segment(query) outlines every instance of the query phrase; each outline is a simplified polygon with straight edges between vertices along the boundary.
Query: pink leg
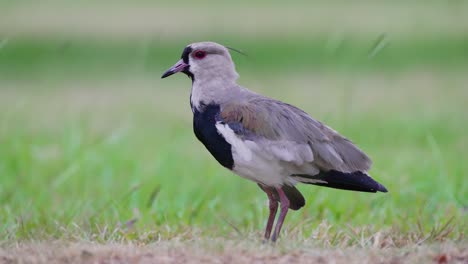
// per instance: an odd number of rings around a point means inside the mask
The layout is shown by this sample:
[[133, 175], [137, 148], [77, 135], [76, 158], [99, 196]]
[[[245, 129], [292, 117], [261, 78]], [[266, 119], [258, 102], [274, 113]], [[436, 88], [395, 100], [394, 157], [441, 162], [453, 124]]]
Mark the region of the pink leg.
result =
[[273, 225], [277, 211], [278, 207], [278, 203], [274, 197], [272, 191], [266, 188], [264, 190], [267, 194], [269, 201], [269, 210], [270, 210], [267, 224], [264, 237], [265, 241], [267, 241], [269, 240]]
[[277, 191], [279, 195], [281, 205], [281, 209], [279, 217], [272, 237], [272, 242], [275, 242], [279, 236], [283, 223], [289, 208], [290, 203], [289, 200], [283, 191], [282, 188], [276, 188]]

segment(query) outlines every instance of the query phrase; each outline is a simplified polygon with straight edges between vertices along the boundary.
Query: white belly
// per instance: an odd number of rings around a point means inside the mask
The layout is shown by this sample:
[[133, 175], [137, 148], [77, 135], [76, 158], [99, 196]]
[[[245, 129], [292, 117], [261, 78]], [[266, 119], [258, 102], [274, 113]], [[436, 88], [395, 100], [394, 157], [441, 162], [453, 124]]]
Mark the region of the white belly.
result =
[[278, 164], [270, 161], [262, 157], [257, 156], [250, 160], [246, 160], [237, 154], [233, 154], [233, 157], [235, 164], [233, 171], [240, 176], [251, 180], [255, 182], [263, 184], [267, 186], [278, 187], [282, 186], [285, 182], [287, 176], [283, 176], [281, 173], [282, 169]]
[[233, 171], [240, 176], [265, 185], [270, 186], [279, 187], [286, 183], [290, 184], [294, 184], [290, 179], [289, 175], [281, 161], [274, 157], [275, 156], [261, 148], [256, 142], [249, 140], [241, 140], [227, 125], [221, 124], [215, 124], [219, 132], [231, 146], [231, 149], [234, 162]]

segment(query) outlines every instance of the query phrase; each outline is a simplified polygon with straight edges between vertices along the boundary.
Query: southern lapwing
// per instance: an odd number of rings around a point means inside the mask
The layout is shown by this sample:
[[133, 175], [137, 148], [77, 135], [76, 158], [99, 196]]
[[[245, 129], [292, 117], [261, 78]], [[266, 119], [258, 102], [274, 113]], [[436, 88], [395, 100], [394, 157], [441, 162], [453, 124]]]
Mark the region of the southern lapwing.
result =
[[367, 173], [372, 163], [369, 157], [349, 140], [339, 134], [334, 130], [311, 117], [301, 109], [283, 102], [266, 97], [251, 91], [237, 84], [238, 75], [228, 49], [220, 44], [209, 42], [201, 42], [188, 45], [183, 51], [181, 58], [175, 65], [163, 74], [162, 79], [181, 71], [193, 80], [190, 101], [193, 114], [193, 128], [196, 136], [220, 164], [240, 176], [253, 181], [267, 194], [269, 201], [269, 215], [264, 236], [269, 241], [279, 202], [281, 209], [271, 240], [276, 241], [289, 208], [296, 211], [305, 205], [305, 198], [294, 186], [299, 183], [309, 184], [347, 190], [366, 192], [387, 192], [386, 188], [371, 178]]

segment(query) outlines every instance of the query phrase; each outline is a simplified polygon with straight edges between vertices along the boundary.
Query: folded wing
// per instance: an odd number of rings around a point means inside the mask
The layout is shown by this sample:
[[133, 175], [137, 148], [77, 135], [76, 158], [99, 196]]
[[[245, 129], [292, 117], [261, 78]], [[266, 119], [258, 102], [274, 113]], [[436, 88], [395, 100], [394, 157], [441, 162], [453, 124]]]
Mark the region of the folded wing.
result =
[[279, 159], [297, 166], [303, 165], [306, 167], [319, 169], [310, 171], [316, 174], [320, 171], [328, 171], [333, 170], [346, 173], [351, 173], [357, 171], [365, 172], [370, 169], [372, 163], [368, 156], [350, 141], [329, 127], [311, 117], [303, 111], [291, 105], [282, 102], [258, 96], [242, 102], [226, 104], [221, 110], [219, 121], [224, 122], [240, 137], [246, 140], [252, 139], [264, 145], [265, 150], [269, 151]]

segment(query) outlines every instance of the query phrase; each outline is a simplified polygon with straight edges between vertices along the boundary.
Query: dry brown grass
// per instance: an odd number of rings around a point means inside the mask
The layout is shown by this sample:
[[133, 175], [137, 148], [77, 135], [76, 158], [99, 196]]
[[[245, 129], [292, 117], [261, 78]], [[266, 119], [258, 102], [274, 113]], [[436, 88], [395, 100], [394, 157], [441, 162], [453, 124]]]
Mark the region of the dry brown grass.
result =
[[201, 240], [179, 241], [175, 239], [171, 241], [160, 241], [145, 245], [140, 245], [133, 243], [121, 243], [99, 244], [88, 242], [75, 242], [55, 241], [35, 243], [31, 242], [5, 246], [0, 249], [0, 263], [7, 263], [468, 263], [468, 244], [444, 243], [420, 246], [416, 245], [400, 248], [392, 247], [382, 248], [378, 247], [363, 248], [358, 246], [341, 248], [324, 248], [318, 247], [311, 241], [289, 243], [285, 240], [277, 245], [263, 244], [246, 240], [226, 240], [218, 238], [204, 238]]

